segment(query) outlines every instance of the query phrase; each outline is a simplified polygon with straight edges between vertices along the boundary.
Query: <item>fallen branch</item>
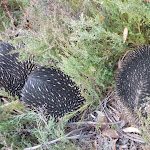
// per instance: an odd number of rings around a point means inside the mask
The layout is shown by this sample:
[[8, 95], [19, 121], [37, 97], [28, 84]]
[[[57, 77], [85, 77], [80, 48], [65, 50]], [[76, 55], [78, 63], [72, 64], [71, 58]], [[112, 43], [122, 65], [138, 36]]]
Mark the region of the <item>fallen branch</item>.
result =
[[124, 137], [136, 142], [144, 144], [145, 143], [147, 143], [143, 141], [142, 138], [139, 138], [131, 137], [131, 135], [124, 135], [126, 134], [123, 135]]
[[68, 123], [67, 126], [78, 125], [91, 126], [96, 126], [100, 124], [103, 125], [113, 125], [121, 123], [123, 121], [120, 121], [112, 123], [105, 123], [101, 122], [103, 123], [97, 122], [88, 121], [86, 122], [76, 122]]
[[[35, 150], [39, 148], [44, 147], [44, 146], [53, 144], [62, 140], [64, 137], [60, 137], [62, 138], [59, 138], [49, 142], [35, 146], [33, 147], [23, 149], [25, 150]], [[95, 134], [90, 134], [88, 135], [79, 135], [68, 137], [65, 138], [69, 140], [76, 139], [80, 139], [89, 138], [93, 136]]]

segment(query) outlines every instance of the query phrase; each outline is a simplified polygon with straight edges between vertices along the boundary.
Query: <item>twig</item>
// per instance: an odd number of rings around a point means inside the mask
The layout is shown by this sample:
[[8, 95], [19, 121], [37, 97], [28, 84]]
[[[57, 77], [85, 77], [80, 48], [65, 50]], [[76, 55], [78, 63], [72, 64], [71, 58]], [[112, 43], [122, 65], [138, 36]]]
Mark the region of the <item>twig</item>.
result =
[[12, 104], [16, 104], [18, 102], [16, 101], [12, 101], [14, 102], [7, 103], [3, 105], [0, 106], [0, 108], [2, 108], [12, 105]]
[[11, 21], [13, 32], [15, 29], [14, 20], [9, 11], [6, 5], [4, 5], [8, 15]]
[[[12, 101], [14, 102], [7, 103], [3, 105], [0, 106], [0, 108], [8, 107], [9, 106], [15, 104], [17, 104], [18, 101]], [[24, 112], [17, 110], [12, 110], [11, 112], [15, 113], [16, 114], [22, 114]]]
[[[8, 30], [6, 26], [5, 22], [2, 21], [3, 26], [6, 32]], [[7, 35], [8, 35], [8, 34], [7, 33]]]
[[86, 128], [84, 127], [85, 128], [76, 129], [68, 133], [66, 136], [67, 137], [72, 134], [74, 134], [79, 131], [84, 131], [82, 130]]
[[100, 124], [103, 125], [113, 125], [121, 123], [121, 121], [116, 122], [112, 123], [100, 123], [96, 122], [89, 121], [85, 122], [76, 122], [68, 123], [67, 126], [78, 125], [92, 126], [96, 126]]
[[[47, 145], [50, 145], [62, 140], [64, 138], [62, 137], [60, 138], [59, 138], [49, 142], [35, 146], [33, 147], [23, 149], [25, 150], [34, 150]], [[81, 139], [85, 138], [89, 138], [93, 136], [95, 134], [91, 134], [87, 135], [79, 135], [68, 137], [65, 138], [69, 140], [75, 139], [79, 139], [83, 138]]]
[[[114, 100], [114, 95], [115, 91], [112, 91], [110, 95], [109, 96], [105, 98], [104, 103], [104, 107], [102, 107], [105, 114], [107, 118], [110, 122], [114, 122], [115, 124], [116, 120], [117, 119], [115, 119], [111, 116], [110, 115], [110, 110], [109, 112], [108, 107], [110, 107], [113, 111], [118, 112], [109, 105], [107, 108], [106, 105], [106, 104], [112, 100], [113, 98]], [[112, 98], [112, 96], [113, 96], [113, 97]]]
[[9, 102], [8, 98], [3, 97], [2, 100], [7, 103], [9, 103]]
[[113, 91], [109, 94], [107, 94], [106, 98], [102, 101], [99, 107], [101, 107], [103, 110], [106, 116], [110, 122], [114, 122], [114, 120], [112, 121], [113, 120], [109, 117], [108, 112], [108, 110], [106, 106], [108, 102], [112, 100], [112, 97], [110, 100], [110, 98], [114, 93], [114, 91]]
[[140, 139], [133, 137], [133, 138], [128, 135], [123, 134], [124, 137], [136, 142], [139, 142], [144, 144], [145, 142], [141, 139]]

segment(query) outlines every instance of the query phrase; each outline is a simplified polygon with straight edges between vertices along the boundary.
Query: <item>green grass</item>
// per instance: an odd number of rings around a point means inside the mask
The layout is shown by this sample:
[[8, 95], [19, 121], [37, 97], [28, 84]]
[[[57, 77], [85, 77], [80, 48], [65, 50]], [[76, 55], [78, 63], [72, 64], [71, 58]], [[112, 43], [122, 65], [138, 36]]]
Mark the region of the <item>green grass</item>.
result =
[[[34, 55], [35, 62], [40, 65], [53, 66], [61, 69], [66, 74], [72, 77], [72, 78], [80, 88], [87, 101], [88, 104], [94, 103], [93, 110], [97, 106], [98, 100], [103, 98], [107, 92], [109, 90], [113, 89], [115, 85], [115, 76], [117, 72], [115, 68], [120, 57], [128, 50], [134, 49], [137, 46], [150, 44], [150, 3], [134, 0], [94, 0], [90, 1], [86, 0], [74, 0], [70, 1], [64, 0], [60, 3], [59, 1], [49, 2], [39, 0], [34, 3], [32, 1], [22, 1], [14, 0], [9, 2], [11, 15], [15, 19], [17, 29], [22, 29], [23, 33], [19, 36], [6, 36], [6, 34], [0, 34], [0, 40], [3, 41], [8, 40], [16, 45], [20, 42], [24, 42], [25, 46], [20, 53], [22, 54], [20, 59], [25, 60], [31, 55]], [[1, 131], [9, 144], [9, 146], [13, 143], [14, 146], [21, 148], [31, 146], [31, 143], [37, 144], [49, 141], [63, 135], [63, 126], [58, 129], [57, 125], [51, 121], [47, 123], [44, 123], [41, 129], [41, 122], [37, 119], [35, 114], [29, 117], [28, 112], [13, 119], [8, 116], [4, 119], [8, 121], [0, 121], [4, 123], [5, 122], [11, 124], [6, 125], [6, 130]], [[12, 26], [11, 19], [2, 5], [0, 11], [0, 16], [8, 29], [12, 31]], [[32, 132], [27, 135], [15, 131], [22, 128], [28, 121], [27, 130], [30, 124], [34, 125]], [[128, 30], [127, 39], [123, 42], [123, 32], [126, 27]], [[8, 33], [4, 28], [1, 21], [0, 27], [1, 32]], [[53, 133], [55, 137], [51, 137], [52, 125], [54, 129]], [[42, 140], [42, 138], [47, 129], [49, 131]], [[5, 124], [1, 124], [1, 128], [3, 128]], [[57, 129], [61, 133], [55, 133]], [[56, 148], [62, 145], [55, 145]], [[30, 138], [27, 140], [26, 136]]]

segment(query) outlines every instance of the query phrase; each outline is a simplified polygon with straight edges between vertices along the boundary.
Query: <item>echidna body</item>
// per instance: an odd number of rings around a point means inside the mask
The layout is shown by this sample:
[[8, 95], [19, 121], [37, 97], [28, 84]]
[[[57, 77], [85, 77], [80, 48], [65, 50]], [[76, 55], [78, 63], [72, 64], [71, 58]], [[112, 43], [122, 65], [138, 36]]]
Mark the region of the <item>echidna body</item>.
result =
[[[138, 119], [138, 116], [136, 112], [137, 110], [144, 111], [146, 111], [144, 109], [148, 106], [147, 103], [149, 103], [150, 102], [148, 97], [150, 97], [150, 46], [144, 46], [140, 48], [132, 51], [128, 53], [122, 61], [121, 69], [120, 70], [118, 75], [116, 79], [116, 91], [117, 97], [120, 103], [124, 108], [125, 106], [125, 112], [129, 120], [129, 121], [137, 123]], [[147, 106], [145, 106], [146, 103]]]
[[35, 67], [30, 61], [24, 62], [22, 62], [18, 61], [18, 57], [19, 55], [20, 54], [12, 52], [16, 49], [10, 44], [5, 42], [1, 42], [3, 43], [0, 43], [0, 87], [3, 87], [8, 93], [9, 91], [11, 95], [16, 96], [14, 95], [20, 96], [21, 89], [22, 89], [28, 76]]
[[32, 72], [29, 77], [25, 84], [24, 88], [23, 88], [21, 96], [21, 100], [30, 106], [36, 107], [40, 107], [44, 106], [46, 111], [46, 114], [48, 114], [56, 118], [61, 117], [65, 114], [76, 110], [80, 108], [83, 104], [85, 99], [81, 96], [79, 89], [76, 87], [74, 82], [68, 76], [64, 74], [59, 70], [57, 70], [53, 68], [47, 68], [41, 67]]

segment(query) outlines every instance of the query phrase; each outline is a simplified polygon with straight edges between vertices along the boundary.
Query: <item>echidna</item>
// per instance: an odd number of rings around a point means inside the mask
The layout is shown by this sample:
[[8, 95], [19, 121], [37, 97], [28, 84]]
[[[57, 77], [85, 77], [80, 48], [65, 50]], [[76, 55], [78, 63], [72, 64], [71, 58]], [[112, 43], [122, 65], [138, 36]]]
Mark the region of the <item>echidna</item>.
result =
[[0, 43], [0, 87], [3, 87], [8, 93], [9, 91], [11, 95], [16, 96], [14, 95], [20, 96], [21, 89], [22, 89], [28, 76], [31, 72], [33, 70], [37, 67], [29, 61], [23, 62], [18, 61], [18, 57], [19, 55], [18, 53], [14, 53], [12, 52], [16, 49], [10, 44], [5, 42], [1, 42], [3, 43]]
[[46, 111], [48, 111], [45, 113], [52, 116], [55, 118], [61, 117], [65, 114], [76, 110], [80, 108], [83, 104], [85, 99], [81, 95], [79, 90], [78, 87], [76, 87], [74, 82], [70, 79], [70, 77], [64, 74], [59, 70], [52, 68], [48, 68], [42, 67], [37, 69], [29, 75], [28, 79], [25, 84], [25, 85], [22, 90], [21, 99], [24, 102], [30, 106], [36, 107], [40, 107], [44, 106]]
[[12, 53], [15, 49], [11, 44], [4, 42], [0, 44], [0, 87], [2, 87], [12, 95], [14, 96], [16, 95], [20, 97], [20, 99], [31, 107], [41, 107], [45, 106], [45, 109], [48, 115], [54, 116], [55, 118], [60, 117], [69, 112], [74, 111], [81, 107], [82, 106], [85, 99], [81, 96], [80, 91], [75, 85], [75, 84], [70, 78], [70, 77], [64, 74], [59, 70], [52, 68], [37, 67], [37, 65], [33, 64], [29, 61], [23, 62], [18, 61], [18, 58], [19, 54], [17, 53]]
[[127, 54], [122, 61], [122, 64], [118, 75], [116, 79], [116, 94], [119, 101], [121, 105], [125, 108], [125, 112], [129, 121], [138, 124], [139, 119], [139, 115], [137, 115], [137, 111], [140, 111], [145, 118], [146, 116], [146, 110], [149, 106], [150, 109], [150, 83], [150, 46], [143, 46], [140, 48], [132, 51]]

